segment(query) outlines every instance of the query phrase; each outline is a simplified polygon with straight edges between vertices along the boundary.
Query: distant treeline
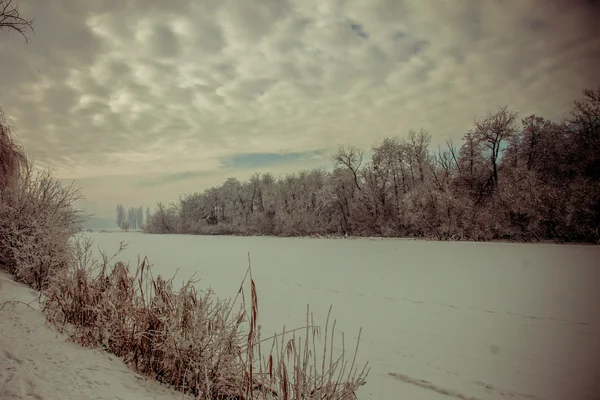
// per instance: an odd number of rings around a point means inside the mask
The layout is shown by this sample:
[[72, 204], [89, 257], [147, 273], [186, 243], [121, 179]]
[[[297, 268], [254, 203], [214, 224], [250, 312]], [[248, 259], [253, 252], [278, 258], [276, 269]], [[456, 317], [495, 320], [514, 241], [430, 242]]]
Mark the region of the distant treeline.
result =
[[[116, 218], [117, 226], [123, 230], [127, 231], [130, 230], [141, 230], [144, 225], [144, 211], [143, 207], [136, 208], [134, 207], [129, 207], [128, 209], [122, 204], [118, 204], [116, 208], [117, 217]], [[149, 218], [150, 214], [150, 209], [146, 207], [146, 222]]]
[[290, 174], [277, 179], [271, 174], [255, 174], [245, 183], [231, 177], [220, 186], [184, 196], [176, 203], [168, 206], [159, 203], [145, 225], [145, 232], [156, 233], [270, 235], [292, 236], [297, 235], [409, 236], [453, 240], [545, 240], [598, 242], [600, 238], [600, 88], [583, 90], [583, 100], [575, 101], [569, 117], [561, 122], [554, 122], [533, 114], [519, 120], [516, 113], [504, 107], [474, 120], [473, 126], [467, 131], [460, 146], [448, 141], [443, 148], [429, 149], [431, 136], [427, 131], [409, 132], [407, 138], [389, 137], [373, 146], [370, 158], [362, 150], [354, 147], [341, 147], [333, 157], [335, 167], [332, 172], [319, 169]]

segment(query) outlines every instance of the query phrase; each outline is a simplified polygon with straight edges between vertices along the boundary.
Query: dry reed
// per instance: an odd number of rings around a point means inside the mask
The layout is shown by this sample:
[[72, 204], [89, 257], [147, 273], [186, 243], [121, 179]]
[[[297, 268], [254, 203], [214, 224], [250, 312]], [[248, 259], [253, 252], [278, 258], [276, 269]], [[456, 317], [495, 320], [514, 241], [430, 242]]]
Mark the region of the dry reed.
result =
[[[316, 327], [308, 308], [305, 327], [262, 339], [258, 322], [258, 296], [250, 265], [236, 297], [225, 301], [217, 299], [212, 292], [197, 290], [193, 279], [183, 283], [179, 290], [174, 289], [172, 280], [153, 276], [147, 259], [139, 260], [136, 270], [131, 274], [127, 265], [104, 256], [101, 262], [93, 261], [91, 255], [91, 239], [77, 240], [72, 265], [56, 276], [46, 290], [44, 309], [48, 320], [62, 330], [68, 331], [72, 340], [85, 346], [102, 347], [121, 358], [135, 370], [169, 385], [178, 390], [205, 399], [298, 399], [344, 400], [354, 398], [356, 390], [364, 384], [368, 371], [367, 366], [360, 370], [355, 367], [356, 348], [353, 359], [347, 361], [343, 339], [341, 354], [333, 354], [335, 322], [331, 328], [329, 314], [322, 335], [320, 327]], [[270, 340], [271, 348], [267, 355], [263, 355], [262, 345]], [[317, 341], [322, 341], [322, 351], [317, 351]], [[246, 286], [249, 286], [249, 305], [246, 299]]]

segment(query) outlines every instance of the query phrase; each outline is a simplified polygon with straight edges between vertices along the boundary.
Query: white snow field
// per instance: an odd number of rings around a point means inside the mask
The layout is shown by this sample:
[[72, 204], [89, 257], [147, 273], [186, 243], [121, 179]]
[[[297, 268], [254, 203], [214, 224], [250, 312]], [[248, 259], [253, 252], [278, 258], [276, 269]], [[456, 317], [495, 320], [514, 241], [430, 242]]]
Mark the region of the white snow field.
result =
[[[92, 237], [99, 248], [112, 255], [123, 240], [130, 245], [119, 259], [135, 264], [138, 255], [148, 255], [154, 274], [169, 278], [177, 271], [176, 284], [196, 274], [200, 288], [211, 288], [222, 298], [235, 296], [247, 267], [249, 252], [259, 297], [259, 321], [264, 335], [303, 325], [306, 305], [310, 305], [317, 323], [324, 323], [328, 308], [332, 304], [338, 330], [346, 332], [346, 349], [353, 350], [359, 328], [363, 327], [358, 362], [369, 361], [372, 368], [366, 385], [358, 391], [358, 399], [566, 400], [600, 400], [600, 246], [445, 242], [393, 239], [321, 239], [161, 235], [145, 235], [137, 233], [92, 233]], [[0, 400], [7, 380], [6, 366], [16, 369], [19, 382], [13, 390], [22, 390], [24, 399], [32, 386], [39, 398], [133, 398], [168, 398], [161, 387], [140, 381], [119, 362], [100, 352], [69, 344], [38, 321], [42, 316], [21, 304], [10, 311], [0, 311], [0, 330], [8, 330], [11, 334], [0, 333]], [[106, 382], [115, 381], [105, 392], [90, 393], [83, 397], [68, 391], [84, 390], [88, 382]], [[7, 288], [15, 284], [4, 284], [0, 292], [5, 299]], [[34, 340], [28, 339], [27, 328], [36, 335]], [[35, 321], [18, 326], [17, 321]], [[48, 386], [45, 396], [39, 391]]]

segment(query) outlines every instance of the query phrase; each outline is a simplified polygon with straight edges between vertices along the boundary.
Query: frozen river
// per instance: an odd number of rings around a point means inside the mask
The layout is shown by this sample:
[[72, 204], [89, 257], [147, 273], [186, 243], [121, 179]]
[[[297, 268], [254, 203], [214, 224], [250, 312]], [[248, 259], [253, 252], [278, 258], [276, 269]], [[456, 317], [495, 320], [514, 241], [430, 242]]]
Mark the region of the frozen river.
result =
[[264, 334], [303, 325], [307, 303], [312, 307], [317, 323], [322, 323], [331, 304], [338, 328], [346, 333], [346, 348], [353, 348], [359, 328], [363, 327], [358, 361], [369, 361], [372, 368], [366, 384], [358, 393], [359, 399], [474, 399], [557, 400], [600, 399], [600, 247], [539, 244], [457, 243], [392, 239], [354, 240], [166, 235], [145, 235], [137, 233], [92, 233], [95, 244], [108, 253], [114, 252], [123, 240], [130, 245], [120, 259], [134, 264], [138, 254], [149, 258], [155, 274], [171, 277], [178, 269], [176, 283], [197, 274], [202, 288], [210, 287], [222, 298], [235, 296], [247, 268], [249, 252], [258, 292], [260, 313], [259, 318]]

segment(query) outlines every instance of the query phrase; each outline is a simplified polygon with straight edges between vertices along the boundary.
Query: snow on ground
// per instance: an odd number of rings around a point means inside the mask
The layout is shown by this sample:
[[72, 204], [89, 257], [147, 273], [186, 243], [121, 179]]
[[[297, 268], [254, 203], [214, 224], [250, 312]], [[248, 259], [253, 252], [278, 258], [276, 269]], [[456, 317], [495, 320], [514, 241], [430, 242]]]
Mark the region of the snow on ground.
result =
[[358, 391], [358, 399], [465, 400], [599, 400], [600, 390], [600, 246], [449, 242], [406, 240], [354, 240], [248, 237], [209, 237], [178, 235], [108, 234], [95, 233], [91, 235], [98, 246], [109, 253], [117, 250], [119, 241], [129, 242], [129, 249], [119, 258], [135, 263], [138, 254], [148, 256], [155, 274], [170, 277], [177, 272], [176, 284], [196, 274], [201, 288], [212, 287], [220, 297], [234, 297], [245, 272], [250, 254], [259, 300], [259, 323], [263, 328], [263, 335], [303, 325], [307, 303], [315, 313], [315, 323], [323, 323], [329, 306], [333, 304], [333, 315], [338, 321], [337, 329], [346, 333], [346, 347], [353, 350], [359, 328], [363, 327], [358, 362], [369, 361], [372, 367], [367, 384]]
[[[155, 275], [170, 277], [177, 272], [176, 283], [197, 274], [200, 288], [212, 287], [220, 297], [234, 296], [244, 275], [249, 251], [259, 298], [259, 322], [265, 334], [302, 326], [307, 303], [314, 312], [316, 323], [323, 322], [330, 304], [338, 321], [337, 330], [346, 333], [346, 348], [354, 348], [359, 327], [363, 327], [358, 363], [369, 361], [373, 370], [358, 394], [358, 399], [463, 400], [600, 400], [600, 247], [487, 243], [450, 243], [404, 240], [346, 240], [142, 235], [134, 233], [91, 234], [99, 248], [111, 254], [122, 240], [130, 244], [120, 259], [134, 263], [138, 255], [148, 255]], [[182, 398], [157, 384], [139, 379], [121, 361], [107, 354], [65, 342], [65, 338], [45, 326], [43, 314], [20, 303], [7, 305], [0, 313], [0, 400], [16, 398], [73, 399], [143, 399]], [[2, 278], [0, 290], [0, 302], [11, 300], [30, 301], [34, 298], [29, 289]]]
[[49, 400], [93, 400], [140, 400], [145, 399], [168, 400], [182, 400], [182, 394], [171, 391], [155, 382], [147, 380], [126, 367], [118, 358], [97, 350], [84, 348], [76, 344], [67, 342], [65, 336], [58, 333], [45, 323], [45, 318], [37, 303], [35, 292], [22, 284], [16, 283], [6, 274], [0, 273], [0, 320], [0, 400], [26, 399]]

